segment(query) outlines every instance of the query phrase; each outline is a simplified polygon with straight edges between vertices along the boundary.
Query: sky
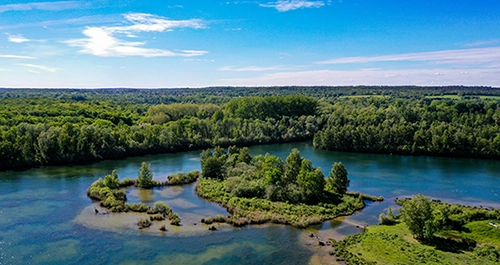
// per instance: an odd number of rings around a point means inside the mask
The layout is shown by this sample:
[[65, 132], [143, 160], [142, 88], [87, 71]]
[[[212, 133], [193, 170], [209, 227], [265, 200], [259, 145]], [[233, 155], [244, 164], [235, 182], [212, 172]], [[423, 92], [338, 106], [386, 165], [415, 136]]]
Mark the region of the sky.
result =
[[0, 5], [0, 87], [23, 88], [157, 88], [231, 86], [285, 86], [404, 85], [437, 86], [448, 85], [500, 86], [500, 0], [426, 0], [416, 1], [394, 0], [266, 0], [242, 1], [194, 0], [190, 1], [150, 0], [111, 0], [65, 1], [1, 0]]

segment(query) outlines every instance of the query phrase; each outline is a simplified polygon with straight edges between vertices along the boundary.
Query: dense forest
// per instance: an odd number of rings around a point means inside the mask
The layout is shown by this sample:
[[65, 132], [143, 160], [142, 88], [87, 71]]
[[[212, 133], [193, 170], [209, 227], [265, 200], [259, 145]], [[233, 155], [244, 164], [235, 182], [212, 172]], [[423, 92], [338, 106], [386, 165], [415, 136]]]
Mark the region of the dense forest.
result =
[[345, 151], [423, 155], [438, 155], [460, 157], [500, 158], [500, 105], [498, 100], [489, 101], [469, 100], [413, 100], [386, 98], [377, 99], [372, 98], [364, 100], [337, 101], [332, 105], [326, 126], [314, 136], [314, 147], [326, 149]]
[[23, 169], [35, 166], [85, 163], [106, 159], [113, 159], [139, 155], [202, 149], [218, 145], [226, 147], [232, 145], [244, 146], [256, 144], [312, 140], [317, 148], [346, 151], [495, 158], [500, 158], [500, 89], [487, 87], [282, 87], [246, 88], [162, 89], [155, 90], [127, 89], [0, 89], [0, 170]]

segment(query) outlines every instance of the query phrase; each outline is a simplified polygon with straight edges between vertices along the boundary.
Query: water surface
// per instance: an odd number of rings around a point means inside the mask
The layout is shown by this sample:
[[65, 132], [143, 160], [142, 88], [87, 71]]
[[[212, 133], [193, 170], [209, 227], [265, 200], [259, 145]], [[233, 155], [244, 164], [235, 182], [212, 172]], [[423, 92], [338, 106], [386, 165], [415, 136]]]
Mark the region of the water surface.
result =
[[220, 213], [225, 215], [225, 210], [217, 205], [200, 199], [193, 193], [194, 185], [148, 190], [128, 189], [127, 194], [131, 202], [143, 202], [151, 205], [158, 200], [166, 201], [182, 219], [182, 227], [167, 227], [168, 232], [162, 233], [155, 227], [139, 231], [134, 224], [141, 215], [128, 214], [94, 215], [93, 207], [98, 205], [86, 196], [86, 191], [92, 182], [116, 169], [121, 179], [128, 177], [135, 178], [142, 161], [151, 162], [156, 180], [164, 181], [170, 173], [199, 169], [199, 151], [130, 158], [116, 161], [105, 161], [85, 166], [47, 167], [18, 172], [0, 172], [0, 264], [214, 264], [307, 264], [318, 260], [318, 251], [306, 234], [314, 232], [324, 239], [331, 237], [339, 239], [346, 235], [358, 232], [360, 227], [376, 223], [380, 213], [390, 206], [394, 207], [393, 199], [419, 193], [449, 202], [489, 207], [500, 207], [500, 162], [489, 160], [461, 159], [344, 153], [313, 149], [310, 143], [273, 144], [250, 147], [252, 155], [268, 153], [285, 158], [293, 148], [298, 148], [303, 156], [310, 159], [328, 175], [333, 162], [340, 161], [346, 166], [351, 181], [350, 190], [383, 196], [386, 200], [381, 203], [371, 203], [362, 211], [348, 217], [336, 219], [306, 230], [297, 229], [287, 226], [273, 225], [251, 226], [236, 229], [222, 224], [217, 232], [211, 232], [198, 223], [200, 218]]

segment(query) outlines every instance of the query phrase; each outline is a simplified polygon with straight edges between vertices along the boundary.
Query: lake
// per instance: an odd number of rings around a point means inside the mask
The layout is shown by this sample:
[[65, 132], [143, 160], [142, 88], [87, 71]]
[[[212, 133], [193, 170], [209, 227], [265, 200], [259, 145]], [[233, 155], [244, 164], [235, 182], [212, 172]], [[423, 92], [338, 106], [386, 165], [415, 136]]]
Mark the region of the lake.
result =
[[338, 239], [360, 231], [360, 227], [377, 223], [378, 215], [389, 207], [396, 207], [393, 200], [418, 193], [448, 202], [487, 207], [500, 207], [500, 162], [491, 160], [465, 159], [346, 153], [314, 149], [309, 142], [254, 146], [250, 148], [252, 155], [269, 153], [286, 159], [292, 148], [298, 148], [303, 156], [312, 160], [314, 166], [320, 166], [327, 176], [334, 162], [341, 161], [348, 169], [351, 190], [384, 197], [385, 201], [381, 203], [371, 203], [362, 211], [348, 217], [335, 219], [307, 229], [297, 229], [289, 226], [275, 225], [264, 225], [235, 228], [221, 224], [216, 232], [208, 231], [206, 226], [199, 224], [200, 218], [227, 213], [221, 206], [199, 199], [194, 192], [194, 184], [177, 187], [169, 187], [146, 190], [128, 189], [127, 195], [130, 202], [143, 202], [150, 205], [159, 200], [168, 203], [181, 218], [182, 227], [167, 226], [167, 232], [162, 232], [155, 226], [140, 231], [134, 223], [143, 215], [133, 213], [95, 214], [93, 209], [99, 205], [87, 198], [86, 191], [92, 182], [116, 169], [121, 179], [128, 177], [136, 178], [142, 160], [152, 164], [155, 179], [164, 181], [170, 173], [199, 169], [199, 151], [129, 158], [115, 161], [105, 161], [85, 166], [45, 167], [19, 172], [0, 172], [0, 264], [309, 264], [333, 262], [333, 258], [325, 256], [308, 235], [312, 232], [325, 240], [331, 237]]

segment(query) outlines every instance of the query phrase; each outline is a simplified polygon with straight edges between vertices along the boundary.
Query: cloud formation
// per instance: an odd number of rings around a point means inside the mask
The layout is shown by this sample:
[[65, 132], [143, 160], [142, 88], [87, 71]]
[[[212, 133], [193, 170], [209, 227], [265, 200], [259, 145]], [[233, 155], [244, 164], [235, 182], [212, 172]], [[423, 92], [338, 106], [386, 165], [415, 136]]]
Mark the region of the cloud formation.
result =
[[416, 69], [394, 70], [371, 69], [347, 71], [343, 70], [321, 70], [290, 72], [281, 72], [268, 74], [264, 74], [258, 77], [246, 78], [224, 79], [220, 85], [243, 86], [287, 86], [296, 85], [315, 86], [313, 85], [336, 86], [365, 85], [418, 85], [422, 86], [445, 85], [469, 85], [500, 86], [500, 69], [439, 69]]
[[81, 7], [84, 2], [80, 1], [60, 1], [56, 2], [38, 2], [30, 3], [14, 4], [0, 5], [0, 13], [11, 11], [22, 11], [37, 10], [54, 11], [58, 11], [70, 9], [75, 9]]
[[0, 54], [0, 58], [15, 59], [36, 59], [36, 58], [29, 56], [13, 55], [7, 55], [3, 54], [5, 55]]
[[32, 68], [32, 69], [28, 71], [34, 72], [33, 71], [33, 69], [43, 70], [44, 71], [48, 72], [52, 72], [52, 73], [57, 71], [58, 70], [57, 68], [49, 67], [41, 65], [31, 64], [16, 64], [18, 65], [27, 67]]
[[223, 71], [242, 72], [249, 72], [247, 71], [254, 72], [274, 71], [277, 70], [285, 70], [286, 68], [282, 66], [277, 66], [265, 67], [255, 66], [241, 67], [239, 68], [231, 66], [226, 66], [218, 69], [219, 71]]
[[205, 55], [207, 51], [189, 50], [183, 50], [178, 52], [174, 52], [167, 50], [141, 47], [147, 43], [143, 42], [133, 42], [118, 38], [116, 35], [123, 35], [126, 37], [136, 37], [136, 34], [142, 32], [170, 32], [177, 28], [189, 28], [200, 29], [205, 27], [204, 23], [199, 19], [181, 20], [170, 20], [162, 17], [149, 14], [137, 13], [123, 15], [130, 25], [122, 26], [88, 27], [82, 32], [87, 38], [79, 39], [74, 39], [66, 41], [68, 45], [81, 48], [80, 53], [90, 54], [95, 56], [108, 57], [138, 56], [149, 57], [174, 56], [182, 56], [187, 57]]
[[283, 12], [304, 8], [317, 8], [321, 7], [325, 5], [323, 1], [317, 1], [297, 0], [279, 0], [275, 2], [269, 2], [265, 4], [258, 4], [262, 7], [267, 7], [274, 8], [281, 12]]
[[10, 35], [9, 33], [8, 37], [8, 41], [10, 42], [17, 43], [22, 43], [29, 42], [32, 41], [28, 39], [21, 35], [22, 34], [16, 35]]
[[487, 48], [477, 48], [471, 49], [449, 50], [430, 52], [399, 54], [379, 56], [370, 56], [348, 57], [316, 62], [318, 64], [337, 64], [360, 63], [378, 62], [401, 61], [425, 61], [443, 64], [455, 64], [459, 63], [464, 64], [477, 64], [499, 62], [500, 60], [500, 47], [491, 47]]

